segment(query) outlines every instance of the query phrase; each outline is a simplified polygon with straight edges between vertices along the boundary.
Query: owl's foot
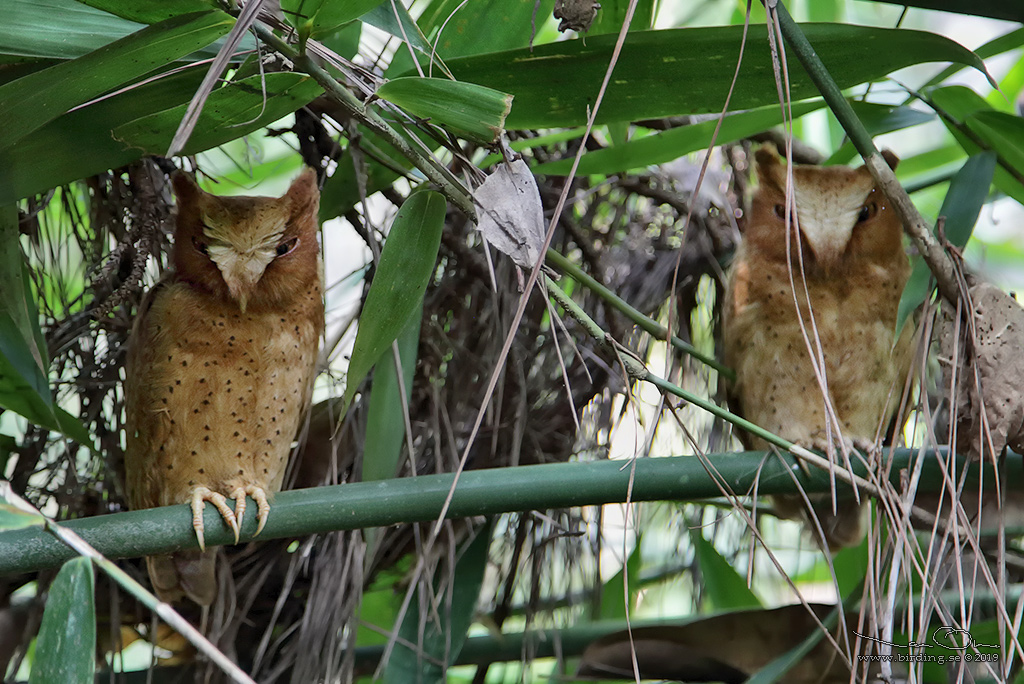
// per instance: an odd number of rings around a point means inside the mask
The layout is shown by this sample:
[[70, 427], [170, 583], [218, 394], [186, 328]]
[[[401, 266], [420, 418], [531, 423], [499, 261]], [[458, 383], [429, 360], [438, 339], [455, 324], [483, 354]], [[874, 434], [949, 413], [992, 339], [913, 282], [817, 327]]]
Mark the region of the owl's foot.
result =
[[203, 516], [205, 502], [210, 502], [215, 506], [227, 525], [231, 528], [237, 544], [239, 537], [239, 524], [235, 514], [227, 504], [224, 496], [205, 487], [198, 487], [193, 491], [191, 505], [193, 516], [193, 525], [200, 549], [205, 551], [204, 525]]
[[257, 513], [258, 525], [257, 530], [254, 536], [259, 534], [263, 529], [269, 516], [270, 507], [266, 493], [262, 488], [252, 485], [245, 487], [240, 486], [233, 490], [231, 497], [235, 499], [236, 505], [234, 515], [237, 520], [238, 527], [241, 527], [247, 505], [246, 500], [247, 495], [251, 497], [257, 504]]

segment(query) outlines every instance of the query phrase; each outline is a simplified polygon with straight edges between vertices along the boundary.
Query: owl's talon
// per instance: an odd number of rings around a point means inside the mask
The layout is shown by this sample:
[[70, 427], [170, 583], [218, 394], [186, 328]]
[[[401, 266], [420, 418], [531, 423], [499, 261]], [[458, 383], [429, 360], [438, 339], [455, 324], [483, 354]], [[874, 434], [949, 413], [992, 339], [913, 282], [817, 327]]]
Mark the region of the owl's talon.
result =
[[205, 487], [198, 487], [193, 491], [191, 505], [193, 516], [193, 524], [200, 550], [205, 550], [205, 538], [204, 533], [205, 527], [203, 517], [205, 502], [209, 502], [215, 506], [226, 524], [230, 527], [234, 535], [236, 544], [239, 539], [239, 527], [234, 512], [228, 507], [224, 496]]
[[257, 518], [258, 516], [258, 526], [255, 534], [258, 535], [263, 530], [269, 515], [270, 508], [266, 493], [262, 488], [250, 485], [245, 491], [257, 503], [258, 509]]
[[[240, 530], [242, 526], [247, 505], [246, 498], [246, 489], [240, 486], [234, 489], [231, 493], [231, 498], [235, 500], [235, 509], [234, 514], [237, 524], [238, 529]], [[236, 533], [236, 544], [238, 540]]]

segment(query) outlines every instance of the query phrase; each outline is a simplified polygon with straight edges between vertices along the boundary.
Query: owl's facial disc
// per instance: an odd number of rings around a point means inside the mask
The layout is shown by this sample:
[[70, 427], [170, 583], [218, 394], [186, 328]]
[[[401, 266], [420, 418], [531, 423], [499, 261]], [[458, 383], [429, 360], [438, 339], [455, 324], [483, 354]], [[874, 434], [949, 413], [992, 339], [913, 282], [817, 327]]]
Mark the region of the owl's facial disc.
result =
[[864, 195], [858, 192], [844, 194], [810, 193], [802, 192], [798, 183], [796, 189], [796, 204], [799, 230], [816, 261], [824, 270], [829, 271], [841, 264], [864, 206]]
[[267, 267], [278, 255], [278, 249], [284, 235], [285, 223], [283, 219], [258, 232], [233, 230], [218, 230], [218, 226], [212, 221], [203, 225], [203, 235], [205, 252], [221, 273], [230, 295], [238, 304], [242, 312], [245, 312], [247, 305]]

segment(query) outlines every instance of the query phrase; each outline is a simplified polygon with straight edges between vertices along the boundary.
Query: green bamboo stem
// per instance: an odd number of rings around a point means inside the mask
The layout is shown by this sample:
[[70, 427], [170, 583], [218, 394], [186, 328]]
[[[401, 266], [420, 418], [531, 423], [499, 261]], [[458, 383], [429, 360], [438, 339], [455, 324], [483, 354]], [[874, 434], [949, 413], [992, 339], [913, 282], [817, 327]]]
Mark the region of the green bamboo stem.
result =
[[935, 277], [940, 293], [951, 303], [959, 300], [954, 265], [934, 236], [929, 225], [917, 210], [874, 145], [870, 135], [857, 117], [849, 103], [782, 2], [774, 3], [763, 0], [771, 13], [773, 4], [780, 30], [786, 42], [798, 59], [860, 154], [872, 175], [892, 204], [906, 231], [916, 246]]
[[[259, 539], [291, 538], [317, 533], [436, 520], [454, 481], [451, 473], [281, 492], [275, 497], [267, 525]], [[625, 461], [618, 460], [525, 466], [463, 472], [448, 511], [448, 518], [625, 502], [631, 476]], [[738, 493], [755, 490], [764, 495], [797, 492], [794, 475], [807, 492], [829, 493], [831, 485], [828, 471], [802, 472], [793, 459], [754, 451], [698, 457], [644, 458], [637, 460], [631, 500], [636, 502], [664, 500], [681, 501], [718, 497], [723, 485]], [[108, 558], [135, 557], [197, 547], [187, 504], [87, 518], [61, 523]], [[55, 567], [76, 554], [41, 528], [27, 528], [0, 532], [0, 575]], [[205, 511], [206, 541], [209, 546], [233, 543], [233, 535], [210, 506]], [[941, 467], [935, 451], [925, 451], [920, 491], [937, 491], [941, 486]], [[897, 450], [888, 477], [898, 487], [900, 472], [919, 456], [917, 450]], [[1013, 455], [1005, 470], [1011, 481], [1000, 483], [1011, 488], [1021, 485], [1024, 474], [1021, 457]], [[242, 528], [242, 541], [252, 540], [256, 525], [255, 516], [248, 516]], [[717, 482], [708, 476], [707, 461], [722, 478]], [[991, 484], [996, 480], [990, 470], [983, 481]], [[963, 463], [947, 466], [959, 473]]]

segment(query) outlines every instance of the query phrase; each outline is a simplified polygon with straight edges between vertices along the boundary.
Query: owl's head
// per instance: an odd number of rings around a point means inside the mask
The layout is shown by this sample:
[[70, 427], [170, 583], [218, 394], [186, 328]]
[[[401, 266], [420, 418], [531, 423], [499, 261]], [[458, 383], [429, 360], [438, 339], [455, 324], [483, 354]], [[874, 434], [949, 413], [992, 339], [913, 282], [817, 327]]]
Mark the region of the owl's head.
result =
[[[794, 261], [800, 256], [806, 273], [833, 273], [863, 259], [884, 263], [902, 253], [902, 227], [883, 192], [878, 188], [866, 167], [852, 168], [841, 166], [786, 165], [773, 145], [764, 145], [756, 151], [755, 156], [759, 186], [753, 198], [745, 239], [756, 242], [759, 250], [783, 260], [788, 252]], [[895, 169], [899, 159], [887, 149], [881, 153], [891, 168]], [[791, 187], [790, 197], [796, 201], [787, 203], [787, 187]], [[792, 171], [791, 186], [786, 180]]]
[[317, 217], [319, 198], [315, 170], [307, 168], [297, 177], [283, 197], [221, 197], [202, 191], [191, 178], [183, 173], [174, 174], [173, 184], [177, 198], [177, 219], [173, 259], [177, 277], [236, 303], [243, 312], [250, 306], [279, 306], [292, 294], [307, 289], [319, 277], [317, 231]]

